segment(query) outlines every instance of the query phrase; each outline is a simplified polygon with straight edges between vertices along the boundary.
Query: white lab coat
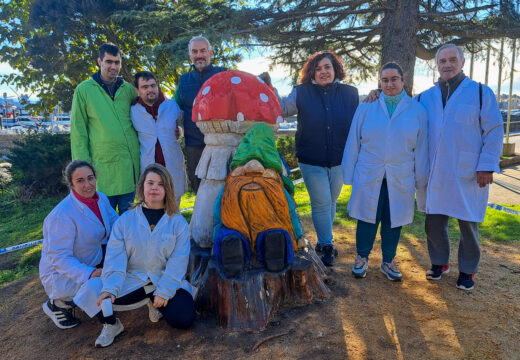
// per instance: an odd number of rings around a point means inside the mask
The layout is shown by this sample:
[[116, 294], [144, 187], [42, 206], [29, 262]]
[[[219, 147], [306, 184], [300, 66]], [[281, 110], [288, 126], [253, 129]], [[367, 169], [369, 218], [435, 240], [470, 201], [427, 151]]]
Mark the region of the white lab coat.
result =
[[104, 225], [88, 207], [76, 199], [72, 192], [56, 206], [45, 219], [43, 225], [43, 234], [44, 238], [39, 269], [41, 282], [50, 299], [57, 299], [70, 300], [87, 280], [96, 267], [102, 260], [102, 254], [101, 245], [107, 243], [113, 224], [118, 217], [105, 195], [98, 191], [99, 198], [98, 205], [103, 219]]
[[[372, 103], [364, 103], [360, 104], [355, 114], [345, 148], [342, 163], [343, 177], [345, 185], [352, 185], [352, 194], [348, 204], [348, 208], [350, 216], [369, 223], [375, 223], [380, 190], [383, 179], [386, 173], [390, 207], [391, 224], [392, 228], [408, 224], [413, 221], [414, 211], [415, 189], [426, 188], [429, 168], [428, 164], [427, 117], [425, 109], [417, 102], [405, 94], [390, 118], [383, 97]], [[419, 210], [424, 210], [424, 205], [418, 203]]]
[[179, 288], [183, 288], [194, 296], [196, 290], [185, 278], [189, 259], [190, 243], [188, 224], [182, 215], [178, 214], [171, 216], [164, 214], [152, 232], [141, 207], [137, 207], [124, 213], [114, 225], [107, 248], [107, 252], [102, 275], [103, 287], [102, 291], [121, 297], [147, 284], [151, 281], [156, 288], [154, 294], [166, 299], [171, 299]]
[[186, 180], [184, 158], [181, 148], [175, 136], [175, 132], [178, 122], [182, 121], [182, 112], [176, 102], [170, 99], [166, 99], [159, 107], [157, 121], [151, 116], [141, 104], [137, 103], [131, 107], [131, 119], [134, 127], [137, 132], [140, 146], [140, 172], [142, 173], [148, 165], [155, 163], [155, 146], [158, 138], [161, 145], [165, 161], [166, 167], [173, 177], [174, 187], [177, 203], [180, 204], [180, 200], [182, 196], [188, 189]]
[[462, 81], [443, 108], [441, 91], [438, 84], [423, 93], [420, 98], [421, 104], [427, 109], [429, 126], [430, 172], [426, 197], [426, 213], [431, 214], [441, 214], [471, 222], [483, 222], [488, 199], [489, 185], [481, 189], [476, 180], [476, 171], [492, 171], [499, 172], [499, 158], [502, 150], [503, 136], [503, 121], [494, 94], [489, 87], [482, 85], [482, 110], [479, 109], [479, 84], [467, 78]]

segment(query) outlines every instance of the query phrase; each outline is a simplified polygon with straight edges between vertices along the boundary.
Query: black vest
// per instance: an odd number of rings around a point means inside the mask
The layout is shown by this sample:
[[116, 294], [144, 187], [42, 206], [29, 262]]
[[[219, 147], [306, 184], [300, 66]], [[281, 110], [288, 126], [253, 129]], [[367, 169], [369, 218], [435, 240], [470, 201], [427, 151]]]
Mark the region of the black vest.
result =
[[336, 82], [323, 87], [316, 84], [301, 84], [296, 87], [297, 91], [296, 102], [298, 113], [297, 117], [298, 123], [295, 137], [296, 147], [296, 155], [300, 163], [324, 167], [333, 167], [341, 164], [344, 149], [353, 117], [359, 102], [358, 90], [354, 87]]

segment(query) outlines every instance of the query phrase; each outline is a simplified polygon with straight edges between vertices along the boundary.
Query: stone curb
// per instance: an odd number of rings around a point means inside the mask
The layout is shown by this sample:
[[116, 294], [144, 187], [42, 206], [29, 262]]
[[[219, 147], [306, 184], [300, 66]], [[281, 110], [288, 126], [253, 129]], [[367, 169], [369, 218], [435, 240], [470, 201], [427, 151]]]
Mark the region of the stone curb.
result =
[[507, 159], [500, 160], [499, 164], [500, 168], [506, 167], [518, 164], [520, 163], [520, 156], [519, 154], [515, 154], [515, 156]]

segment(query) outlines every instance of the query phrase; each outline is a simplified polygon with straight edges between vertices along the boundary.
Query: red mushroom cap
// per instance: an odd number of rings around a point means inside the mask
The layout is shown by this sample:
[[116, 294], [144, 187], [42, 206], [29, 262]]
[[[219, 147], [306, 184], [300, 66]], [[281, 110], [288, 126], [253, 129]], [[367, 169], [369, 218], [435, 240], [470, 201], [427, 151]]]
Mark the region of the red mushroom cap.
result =
[[193, 122], [211, 120], [222, 120], [243, 121], [248, 120], [275, 124], [283, 121], [281, 108], [277, 98], [272, 89], [268, 86], [258, 77], [248, 73], [236, 70], [229, 70], [214, 75], [203, 84], [193, 104], [192, 117]]

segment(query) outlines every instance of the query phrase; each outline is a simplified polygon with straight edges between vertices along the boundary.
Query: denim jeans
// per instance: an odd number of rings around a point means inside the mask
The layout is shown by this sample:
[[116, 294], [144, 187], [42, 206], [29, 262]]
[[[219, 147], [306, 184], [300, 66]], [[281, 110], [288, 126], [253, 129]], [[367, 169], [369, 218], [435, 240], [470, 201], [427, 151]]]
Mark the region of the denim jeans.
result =
[[124, 194], [111, 196], [108, 196], [108, 199], [112, 208], [116, 210], [117, 207], [120, 217], [125, 211], [129, 210], [128, 209], [134, 201], [135, 197], [135, 192], [131, 192], [131, 193]]
[[329, 168], [298, 163], [310, 198], [313, 224], [318, 238], [318, 243], [325, 245], [332, 244], [333, 237], [332, 230], [332, 225], [335, 217], [337, 200], [341, 192], [343, 184], [342, 168], [341, 165]]

